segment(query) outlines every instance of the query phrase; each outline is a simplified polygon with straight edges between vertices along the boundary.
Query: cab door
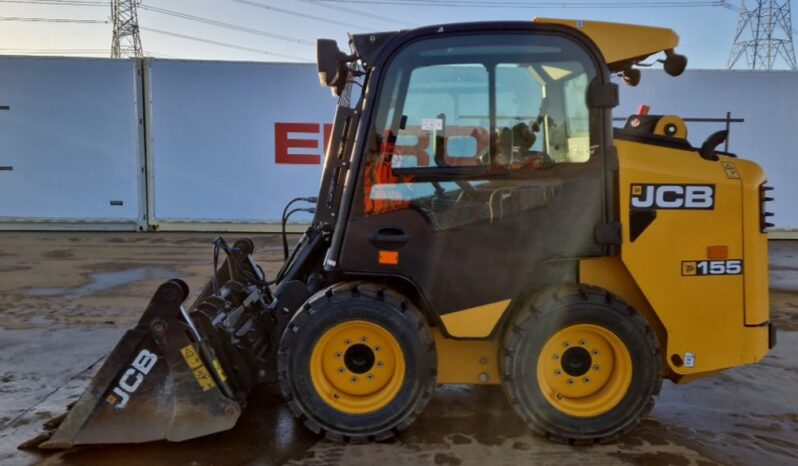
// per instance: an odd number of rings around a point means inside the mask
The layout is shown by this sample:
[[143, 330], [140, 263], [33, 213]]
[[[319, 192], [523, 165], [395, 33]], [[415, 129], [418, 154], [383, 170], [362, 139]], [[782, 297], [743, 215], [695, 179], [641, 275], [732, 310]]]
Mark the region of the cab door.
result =
[[607, 111], [589, 109], [586, 97], [589, 86], [604, 79], [587, 49], [569, 37], [552, 33], [509, 32], [444, 35], [414, 41], [400, 50], [376, 78], [380, 83], [374, 106], [366, 116], [369, 126], [339, 260], [340, 268], [349, 273], [399, 277], [415, 285], [450, 337], [489, 337], [509, 305], [536, 285], [577, 281], [575, 258], [602, 255], [606, 249], [595, 241], [595, 228], [605, 220], [604, 162], [600, 139]]

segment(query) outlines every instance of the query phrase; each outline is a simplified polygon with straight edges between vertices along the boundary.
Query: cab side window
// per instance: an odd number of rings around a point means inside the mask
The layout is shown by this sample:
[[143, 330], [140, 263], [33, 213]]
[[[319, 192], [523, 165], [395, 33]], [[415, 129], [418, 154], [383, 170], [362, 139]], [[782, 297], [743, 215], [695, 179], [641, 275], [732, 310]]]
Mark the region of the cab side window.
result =
[[557, 182], [553, 169], [559, 165], [585, 163], [591, 160], [590, 112], [586, 102], [587, 87], [596, 74], [586, 52], [567, 39], [555, 36], [492, 34], [457, 39], [445, 38], [420, 41], [404, 49], [390, 66], [374, 117], [362, 180], [363, 215], [379, 215], [400, 209], [413, 208], [423, 212], [439, 230], [481, 221], [493, 222], [528, 209], [543, 206], [556, 196]]

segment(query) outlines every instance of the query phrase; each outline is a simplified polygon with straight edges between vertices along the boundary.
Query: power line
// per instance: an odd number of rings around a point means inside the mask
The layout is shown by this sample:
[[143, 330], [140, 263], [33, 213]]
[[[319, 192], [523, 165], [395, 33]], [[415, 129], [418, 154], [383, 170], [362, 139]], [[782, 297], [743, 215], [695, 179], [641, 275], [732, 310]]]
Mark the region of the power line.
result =
[[597, 8], [603, 9], [620, 8], [656, 8], [717, 7], [724, 6], [724, 0], [655, 2], [651, 1], [630, 2], [626, 1], [604, 2], [529, 2], [509, 1], [489, 2], [476, 0], [472, 1], [460, 0], [443, 0], [439, 1], [419, 0], [318, 0], [319, 2], [332, 3], [342, 3], [376, 5], [392, 5], [438, 7], [465, 7], [488, 8], [513, 8], [520, 9], [543, 8], [561, 8], [566, 9], [578, 8], [582, 9]]
[[265, 50], [247, 47], [229, 43], [217, 41], [200, 37], [192, 36], [153, 28], [141, 27], [141, 30], [180, 38], [228, 48], [246, 51], [265, 55], [278, 57], [301, 61], [307, 61], [306, 59], [296, 56], [267, 51]]
[[182, 58], [177, 56], [151, 51], [146, 51], [144, 56], [157, 58], [160, 57], [174, 59], [178, 59]]
[[296, 16], [328, 23], [335, 24], [352, 28], [359, 30], [366, 30], [362, 26], [354, 24], [334, 20], [327, 18], [312, 15], [263, 4], [258, 2], [247, 0], [231, 0], [235, 2], [263, 9]]
[[103, 7], [109, 7], [109, 2], [82, 0], [64, 0], [60, 1], [52, 0], [0, 0], [0, 3], [27, 4], [32, 5], [46, 5], [69, 6]]
[[333, 10], [343, 12], [393, 23], [402, 24], [408, 26], [418, 26], [418, 24], [404, 21], [389, 17], [379, 15], [358, 10], [353, 8], [349, 8], [338, 5], [333, 6], [333, 5], [326, 4], [322, 1], [310, 0], [296, 0], [298, 1]]
[[294, 43], [305, 45], [315, 45], [313, 42], [306, 40], [294, 37], [273, 33], [259, 29], [255, 29], [247, 27], [219, 21], [208, 18], [201, 17], [166, 9], [142, 4], [139, 8], [145, 10], [193, 21], [233, 30], [249, 33]]
[[107, 20], [91, 20], [83, 19], [61, 18], [26, 17], [0, 17], [0, 21], [19, 22], [37, 22], [60, 23], [70, 23], [93, 24], [108, 24], [111, 22]]
[[13, 48], [0, 48], [0, 52], [35, 54], [100, 54], [98, 53], [107, 54], [107, 49], [35, 49]]

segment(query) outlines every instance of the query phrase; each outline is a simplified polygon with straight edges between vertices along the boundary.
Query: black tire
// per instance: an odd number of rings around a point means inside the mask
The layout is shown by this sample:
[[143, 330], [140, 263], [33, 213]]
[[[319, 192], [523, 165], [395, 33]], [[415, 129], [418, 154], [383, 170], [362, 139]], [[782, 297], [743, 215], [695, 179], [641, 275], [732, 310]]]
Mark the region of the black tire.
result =
[[[531, 304], [519, 310], [504, 332], [500, 360], [504, 390], [512, 406], [534, 432], [562, 443], [585, 444], [610, 442], [634, 428], [652, 408], [661, 387], [661, 359], [658, 342], [644, 318], [630, 306], [607, 291], [594, 287], [575, 285], [546, 290], [538, 295]], [[577, 324], [591, 324], [609, 330], [619, 338], [631, 357], [631, 380], [625, 393], [617, 404], [606, 412], [590, 417], [578, 417], [559, 409], [544, 395], [538, 380], [539, 356], [549, 338], [561, 330]], [[564, 351], [561, 365], [565, 371]]]
[[[354, 443], [384, 440], [409, 427], [426, 406], [435, 387], [437, 371], [437, 359], [432, 335], [424, 317], [412, 303], [396, 292], [379, 285], [364, 283], [343, 283], [321, 291], [310, 298], [299, 312], [293, 317], [282, 336], [278, 356], [278, 374], [281, 391], [295, 416], [314, 432], [334, 441]], [[405, 369], [398, 391], [388, 404], [375, 411], [364, 414], [347, 413], [333, 407], [318, 394], [311, 377], [310, 362], [314, 347], [327, 330], [348, 321], [365, 321], [378, 325], [395, 339], [402, 351]]]

